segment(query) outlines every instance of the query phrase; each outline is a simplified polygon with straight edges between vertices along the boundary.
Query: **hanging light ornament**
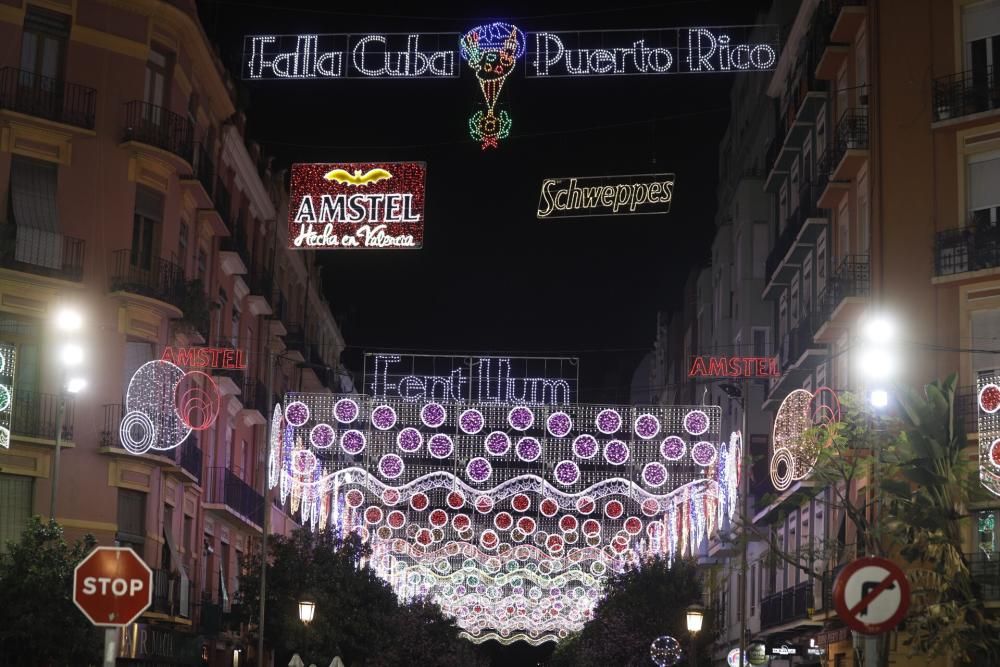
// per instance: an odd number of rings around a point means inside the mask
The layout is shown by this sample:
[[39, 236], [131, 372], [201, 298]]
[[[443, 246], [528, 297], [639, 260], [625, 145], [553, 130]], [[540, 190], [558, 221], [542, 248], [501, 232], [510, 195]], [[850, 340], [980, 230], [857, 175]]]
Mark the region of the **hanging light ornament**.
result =
[[507, 23], [496, 22], [472, 28], [460, 40], [460, 54], [474, 72], [480, 86], [485, 102], [485, 110], [477, 110], [469, 120], [469, 127], [472, 138], [481, 142], [482, 149], [497, 147], [497, 141], [510, 135], [511, 120], [507, 110], [496, 111], [496, 103], [505, 81], [513, 70], [518, 59], [522, 57], [525, 50], [525, 36], [519, 29]]

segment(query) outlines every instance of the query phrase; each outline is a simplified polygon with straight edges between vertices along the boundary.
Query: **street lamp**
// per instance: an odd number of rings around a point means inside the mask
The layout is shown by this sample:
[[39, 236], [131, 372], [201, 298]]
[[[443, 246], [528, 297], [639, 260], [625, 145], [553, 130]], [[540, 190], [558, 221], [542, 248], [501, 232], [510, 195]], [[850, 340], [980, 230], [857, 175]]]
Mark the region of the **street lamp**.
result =
[[79, 371], [86, 358], [85, 350], [75, 339], [83, 327], [83, 317], [78, 310], [64, 306], [54, 314], [53, 323], [59, 339], [65, 341], [61, 345], [58, 356], [60, 364], [60, 385], [55, 438], [55, 449], [50, 494], [50, 519], [55, 521], [56, 513], [60, 465], [62, 433], [65, 416], [66, 395], [79, 393], [87, 387], [87, 380], [80, 375]]
[[889, 396], [884, 384], [890, 380], [897, 370], [897, 363], [895, 347], [897, 327], [893, 321], [884, 315], [873, 316], [862, 324], [863, 345], [860, 351], [860, 367], [863, 374], [872, 386], [869, 397], [872, 406], [878, 409], [887, 407]]
[[304, 594], [300, 599], [298, 603], [299, 617], [302, 622], [307, 625], [313, 620], [316, 607], [316, 603], [313, 597], [308, 594]]
[[686, 612], [686, 618], [687, 628], [691, 636], [690, 648], [689, 652], [690, 658], [690, 664], [693, 666], [697, 664], [697, 659], [696, 644], [697, 634], [701, 631], [704, 618], [704, 607], [698, 604], [694, 604], [689, 606]]

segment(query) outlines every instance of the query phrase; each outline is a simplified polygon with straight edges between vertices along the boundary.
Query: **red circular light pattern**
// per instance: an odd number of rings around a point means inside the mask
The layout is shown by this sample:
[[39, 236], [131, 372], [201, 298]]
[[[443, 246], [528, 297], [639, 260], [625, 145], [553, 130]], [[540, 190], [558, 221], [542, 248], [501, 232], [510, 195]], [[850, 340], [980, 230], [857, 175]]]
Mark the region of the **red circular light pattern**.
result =
[[576, 500], [576, 508], [579, 513], [586, 515], [591, 514], [596, 508], [596, 501], [590, 496], [582, 496]]
[[382, 499], [383, 503], [390, 505], [394, 505], [399, 502], [400, 498], [400, 494], [398, 490], [390, 487], [384, 490], [382, 494]]
[[558, 503], [553, 498], [545, 498], [540, 504], [539, 508], [542, 515], [547, 517], [551, 517], [555, 515], [559, 509]]
[[482, 514], [486, 514], [493, 510], [494, 503], [492, 498], [486, 495], [482, 495], [477, 498], [475, 504], [476, 510]]
[[651, 517], [657, 514], [660, 510], [660, 506], [658, 501], [652, 498], [649, 498], [642, 502], [641, 510], [644, 515]]
[[501, 530], [508, 530], [514, 525], [513, 517], [507, 512], [499, 512], [494, 519], [494, 525]]
[[416, 536], [416, 542], [424, 546], [430, 545], [433, 540], [432, 534], [430, 530], [426, 528], [421, 528], [418, 532]]
[[562, 531], [566, 532], [576, 530], [578, 524], [577, 520], [574, 516], [570, 515], [565, 515], [560, 518], [559, 522], [559, 526]]
[[455, 509], [459, 509], [463, 507], [465, 503], [465, 495], [459, 491], [451, 491], [447, 497], [447, 503], [450, 508]]
[[601, 526], [600, 522], [594, 519], [586, 519], [582, 525], [582, 531], [585, 535], [590, 536], [600, 535], [601, 530]]
[[400, 529], [406, 522], [406, 518], [404, 513], [398, 510], [392, 510], [387, 517], [387, 524], [394, 529]]
[[461, 513], [454, 516], [452, 520], [452, 526], [456, 531], [461, 531], [467, 528], [471, 525], [471, 519], [468, 515]]
[[417, 511], [423, 511], [428, 507], [429, 503], [428, 497], [423, 493], [415, 493], [410, 500], [410, 506]]
[[526, 535], [532, 534], [536, 528], [536, 523], [534, 519], [530, 517], [521, 517], [517, 522], [517, 528]]
[[616, 519], [622, 516], [624, 509], [622, 503], [617, 500], [613, 500], [606, 503], [604, 510], [606, 516], [612, 519]]
[[221, 406], [221, 394], [212, 377], [201, 371], [187, 371], [175, 387], [176, 409], [177, 414], [186, 426], [192, 430], [201, 431], [210, 428], [215, 422], [220, 412]]
[[492, 530], [488, 529], [481, 534], [480, 541], [481, 546], [487, 549], [492, 549], [496, 547], [499, 542], [499, 539], [496, 533]]
[[528, 510], [531, 504], [530, 499], [526, 494], [516, 494], [512, 500], [512, 508], [519, 512], [524, 512]]
[[990, 449], [990, 458], [994, 466], [1000, 468], [1000, 439], [997, 439], [991, 444]]
[[376, 506], [370, 506], [365, 511], [364, 518], [367, 523], [374, 525], [380, 523], [383, 517], [382, 509]]
[[429, 514], [428, 520], [431, 526], [439, 528], [448, 524], [448, 514], [442, 509], [435, 509]]
[[632, 516], [625, 521], [624, 526], [625, 531], [632, 535], [637, 535], [642, 532], [643, 523], [638, 517]]
[[364, 501], [364, 495], [359, 489], [350, 489], [345, 496], [346, 503], [353, 508], [359, 508]]
[[546, 542], [547, 548], [552, 552], [558, 552], [562, 551], [563, 547], [563, 540], [561, 536], [554, 534], [549, 536]]
[[992, 414], [1000, 410], [1000, 387], [993, 383], [985, 385], [980, 391], [979, 396], [979, 402], [981, 409], [988, 413]]

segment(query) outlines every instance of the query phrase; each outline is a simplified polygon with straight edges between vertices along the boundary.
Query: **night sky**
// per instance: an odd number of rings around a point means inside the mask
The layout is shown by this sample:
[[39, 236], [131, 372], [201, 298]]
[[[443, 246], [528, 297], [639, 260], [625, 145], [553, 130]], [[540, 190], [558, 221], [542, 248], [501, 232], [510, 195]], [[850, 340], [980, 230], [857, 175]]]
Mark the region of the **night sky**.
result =
[[[295, 162], [386, 161], [420, 160], [428, 163], [425, 244], [422, 250], [327, 251], [322, 258], [326, 292], [350, 348], [343, 358], [351, 369], [360, 372], [362, 352], [381, 350], [575, 355], [581, 358], [581, 399], [591, 401], [626, 401], [632, 372], [654, 339], [656, 311], [678, 306], [684, 281], [691, 268], [707, 263], [714, 222], [718, 144], [728, 121], [729, 74], [527, 79], [523, 61], [507, 80], [500, 98], [514, 120], [511, 135], [495, 150], [483, 151], [468, 135], [466, 123], [482, 96], [471, 70], [445, 80], [369, 80], [245, 82], [242, 94], [249, 118], [249, 133], [283, 167]], [[528, 31], [751, 24], [764, 1], [700, 1], [584, 4], [578, 3], [406, 3], [404, 10], [380, 3], [362, 4], [222, 0], [200, 3], [203, 23], [230, 69], [239, 73], [243, 34], [321, 32], [461, 32], [490, 20], [507, 20]], [[542, 178], [644, 173], [653, 171], [677, 173], [673, 202], [669, 215], [540, 221], [534, 217]]]

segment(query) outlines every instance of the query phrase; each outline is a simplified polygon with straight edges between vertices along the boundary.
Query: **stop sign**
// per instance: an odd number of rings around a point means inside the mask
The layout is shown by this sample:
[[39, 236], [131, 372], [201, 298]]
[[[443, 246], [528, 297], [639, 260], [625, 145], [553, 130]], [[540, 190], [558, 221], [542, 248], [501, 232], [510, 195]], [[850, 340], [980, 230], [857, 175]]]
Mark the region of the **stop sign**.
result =
[[130, 547], [98, 547], [75, 567], [73, 583], [73, 601], [94, 625], [105, 627], [125, 626], [135, 620], [152, 604], [152, 571]]

